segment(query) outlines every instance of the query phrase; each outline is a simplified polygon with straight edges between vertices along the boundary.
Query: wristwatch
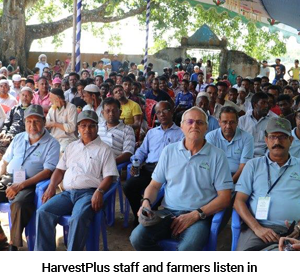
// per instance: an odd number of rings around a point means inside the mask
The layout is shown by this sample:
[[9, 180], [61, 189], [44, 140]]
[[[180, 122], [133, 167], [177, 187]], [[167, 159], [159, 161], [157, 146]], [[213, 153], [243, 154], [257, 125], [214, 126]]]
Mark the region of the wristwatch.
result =
[[198, 214], [199, 212], [200, 219], [204, 220], [205, 218], [206, 220], [206, 214], [201, 210], [203, 209], [198, 208], [200, 209], [197, 209]]
[[103, 196], [105, 193], [105, 191], [103, 189], [98, 188], [95, 190], [99, 191]]

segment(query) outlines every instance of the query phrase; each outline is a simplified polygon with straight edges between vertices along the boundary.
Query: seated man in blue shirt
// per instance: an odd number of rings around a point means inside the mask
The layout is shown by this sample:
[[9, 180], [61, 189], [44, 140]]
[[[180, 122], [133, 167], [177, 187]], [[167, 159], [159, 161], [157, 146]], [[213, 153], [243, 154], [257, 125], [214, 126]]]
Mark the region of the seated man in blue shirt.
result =
[[[237, 250], [260, 250], [274, 243], [278, 243], [281, 234], [284, 236], [288, 235], [293, 238], [298, 238], [300, 235], [300, 191], [299, 187], [300, 181], [300, 176], [299, 172], [300, 164], [300, 159], [290, 156], [289, 149], [293, 139], [291, 135], [291, 125], [288, 120], [281, 118], [271, 118], [268, 123], [266, 128], [265, 141], [269, 151], [265, 156], [253, 159], [247, 163], [236, 185], [237, 192], [234, 207], [246, 225], [247, 229], [242, 230], [238, 242]], [[296, 222], [295, 227], [289, 234], [283, 234], [288, 231], [288, 227], [294, 221]]]
[[[209, 133], [209, 132], [219, 128], [218, 120], [214, 117], [208, 114], [209, 112], [209, 107], [210, 97], [208, 93], [206, 92], [199, 92], [197, 96], [196, 102], [196, 106], [197, 106], [203, 110], [208, 116], [208, 126], [207, 133]], [[208, 87], [209, 90], [214, 88], [210, 86], [211, 87]]]
[[161, 124], [160, 126], [149, 130], [141, 146], [137, 150], [135, 154], [131, 157], [131, 161], [138, 159], [141, 166], [145, 161], [145, 165], [141, 168], [139, 176], [130, 178], [123, 187], [124, 192], [130, 203], [135, 219], [134, 225], [138, 225], [138, 218], [137, 213], [140, 207], [140, 201], [142, 198], [142, 192], [148, 185], [151, 180], [151, 176], [163, 149], [167, 145], [178, 141], [183, 138], [183, 134], [180, 128], [173, 123], [173, 112], [172, 107], [168, 101], [160, 101], [155, 107], [155, 111], [158, 119]]
[[22, 233], [29, 221], [35, 209], [34, 201], [35, 193], [35, 185], [41, 181], [50, 178], [59, 160], [59, 152], [60, 146], [57, 140], [53, 138], [45, 128], [45, 120], [43, 108], [38, 105], [30, 105], [25, 111], [24, 115], [25, 121], [25, 127], [26, 131], [16, 135], [6, 152], [0, 164], [0, 175], [2, 179], [6, 172], [12, 177], [11, 181], [12, 185], [8, 186], [5, 192], [0, 192], [0, 201], [11, 201], [10, 210], [11, 208], [11, 220], [12, 224], [10, 232], [11, 233], [9, 250], [15, 251], [22, 246]]
[[206, 140], [211, 144], [223, 150], [226, 155], [228, 160], [231, 173], [233, 177], [233, 182], [236, 183], [247, 161], [253, 158], [254, 152], [254, 141], [253, 136], [246, 132], [238, 128], [238, 114], [234, 107], [226, 106], [221, 109], [219, 117], [219, 122], [220, 128], [210, 132], [206, 136]]
[[187, 80], [182, 80], [182, 84], [181, 85], [182, 91], [177, 94], [175, 102], [174, 120], [177, 126], [180, 126], [180, 122], [182, 115], [184, 112], [185, 111], [193, 106], [194, 102], [194, 98], [192, 94], [192, 93], [189, 92], [189, 81]]
[[206, 113], [198, 107], [194, 107], [185, 112], [182, 117], [181, 128], [185, 136], [183, 140], [168, 146], [163, 150], [158, 163], [152, 175], [152, 180], [145, 192], [141, 204], [139, 215], [141, 214], [143, 208], [147, 208], [151, 210], [151, 205], [156, 199], [157, 195], [163, 184], [165, 184], [165, 192], [162, 204], [164, 210], [172, 214], [172, 220], [163, 220], [152, 226], [145, 227], [141, 224], [137, 226], [132, 233], [130, 239], [132, 244], [136, 250], [161, 250], [158, 244], [159, 240], [175, 237], [179, 240], [178, 250], [186, 250], [191, 251], [202, 250], [208, 240], [210, 232], [211, 219], [213, 215], [229, 206], [231, 199], [231, 192], [233, 185], [228, 163], [224, 152], [212, 145], [206, 142], [204, 138], [207, 128], [208, 121]]

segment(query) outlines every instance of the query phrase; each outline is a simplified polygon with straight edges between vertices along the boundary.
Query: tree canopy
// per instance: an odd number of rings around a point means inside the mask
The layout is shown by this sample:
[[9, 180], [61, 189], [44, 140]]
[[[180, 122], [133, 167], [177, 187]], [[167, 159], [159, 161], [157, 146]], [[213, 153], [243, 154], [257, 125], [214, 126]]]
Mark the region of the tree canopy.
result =
[[[205, 23], [220, 37], [226, 36], [229, 49], [240, 50], [259, 60], [274, 55], [280, 56], [286, 52], [285, 43], [277, 34], [271, 34], [268, 30], [258, 29], [254, 23], [244, 24], [239, 17], [231, 19], [226, 13], [218, 14], [214, 9], [204, 10], [201, 6], [193, 7], [186, 3], [182, 3], [175, 0], [152, 0], [151, 21], [155, 42], [151, 52], [157, 51], [171, 43], [179, 44], [181, 37], [190, 35]], [[72, 27], [73, 0], [0, 0], [0, 59], [6, 61], [10, 55], [16, 55], [21, 62], [21, 66], [25, 67], [31, 44], [35, 40], [53, 36], [55, 42], [59, 42], [59, 35], [65, 30]], [[99, 35], [104, 28], [109, 28], [112, 23], [121, 21], [123, 19], [135, 16], [140, 20], [141, 26], [145, 25], [146, 0], [83, 0], [82, 21], [86, 25], [82, 27], [90, 30]], [[114, 36], [115, 43], [120, 43], [119, 38]], [[37, 24], [31, 24], [34, 20], [40, 22]]]

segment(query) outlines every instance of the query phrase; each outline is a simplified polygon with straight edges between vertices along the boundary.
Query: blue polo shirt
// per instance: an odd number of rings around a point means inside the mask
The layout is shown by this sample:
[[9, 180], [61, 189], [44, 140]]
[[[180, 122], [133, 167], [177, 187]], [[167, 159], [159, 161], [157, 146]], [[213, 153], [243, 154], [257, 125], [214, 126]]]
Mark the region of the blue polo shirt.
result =
[[268, 218], [268, 220], [258, 220], [258, 222], [264, 225], [278, 225], [285, 226], [284, 220], [288, 220], [290, 223], [294, 220], [298, 221], [300, 218], [300, 159], [291, 156], [290, 166], [288, 167], [289, 161], [281, 167], [277, 163], [270, 160], [267, 155], [262, 157], [252, 159], [246, 164], [236, 185], [235, 189], [237, 192], [241, 192], [249, 196], [250, 211], [254, 217], [255, 215], [259, 196], [260, 197], [265, 197], [269, 188], [268, 183], [268, 174], [266, 160], [266, 156], [269, 162], [270, 168], [271, 183], [273, 184], [288, 166], [286, 171], [270, 193], [271, 200]]
[[[48, 170], [54, 171], [59, 160], [60, 146], [57, 140], [51, 136], [46, 129], [45, 132], [41, 139], [34, 144], [30, 145], [29, 138], [27, 132], [23, 132], [15, 136], [15, 137], [9, 146], [3, 158], [8, 164], [7, 171], [9, 174], [13, 174], [14, 170], [20, 170], [22, 163], [24, 159], [24, 151], [25, 153], [25, 162], [23, 166], [26, 172], [26, 178], [30, 178], [34, 176], [38, 173], [45, 169], [50, 169]], [[27, 155], [29, 157], [26, 159]]]
[[295, 157], [300, 158], [300, 139], [297, 137], [296, 132], [297, 127], [292, 130], [292, 135], [294, 139], [292, 143], [289, 151], [291, 155]]
[[135, 154], [131, 157], [131, 161], [137, 158], [140, 162], [140, 164], [144, 162], [149, 163], [157, 163], [164, 147], [170, 144], [181, 140], [184, 136], [184, 135], [180, 128], [174, 123], [169, 129], [165, 130], [160, 126], [153, 128], [148, 131], [144, 140], [141, 146], [137, 149]]
[[185, 148], [183, 139], [164, 148], [157, 165], [152, 175], [152, 179], [162, 184], [166, 182], [165, 189], [165, 193], [162, 205], [166, 208], [174, 210], [182, 210], [189, 211], [197, 209], [207, 204], [217, 197], [217, 190], [233, 189], [233, 184], [227, 159], [223, 151], [206, 142], [199, 152], [192, 156], [190, 151]]
[[213, 145], [223, 150], [225, 153], [228, 160], [231, 173], [233, 174], [237, 171], [240, 164], [244, 164], [248, 161], [253, 158], [254, 152], [254, 141], [253, 136], [242, 130], [237, 128], [233, 139], [229, 142], [225, 139], [222, 133], [221, 128], [215, 130], [210, 132], [206, 136], [206, 140]]

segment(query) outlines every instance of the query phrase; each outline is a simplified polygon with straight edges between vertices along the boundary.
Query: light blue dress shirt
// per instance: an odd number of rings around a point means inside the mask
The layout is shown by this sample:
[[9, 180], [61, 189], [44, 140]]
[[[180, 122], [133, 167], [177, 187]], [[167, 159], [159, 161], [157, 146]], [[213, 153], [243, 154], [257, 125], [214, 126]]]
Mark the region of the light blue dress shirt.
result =
[[149, 163], [154, 163], [158, 162], [160, 156], [165, 146], [178, 141], [182, 139], [184, 135], [180, 128], [174, 123], [169, 129], [165, 130], [160, 126], [154, 128], [148, 131], [146, 136], [141, 146], [137, 149], [135, 154], [131, 158], [131, 162], [135, 159], [139, 160], [140, 164], [144, 162]]
[[[34, 176], [45, 169], [50, 169], [48, 170], [54, 171], [59, 160], [60, 146], [57, 140], [51, 136], [46, 129], [45, 132], [41, 139], [34, 144], [30, 145], [29, 138], [27, 132], [23, 132], [15, 136], [15, 137], [8, 148], [3, 158], [8, 164], [7, 171], [9, 174], [13, 174], [14, 170], [20, 170], [24, 159], [26, 159], [23, 166], [22, 168], [25, 169], [26, 174], [26, 178], [30, 178]], [[28, 157], [26, 160], [27, 155]]]
[[225, 153], [221, 150], [206, 142], [199, 152], [192, 156], [190, 151], [185, 148], [183, 140], [167, 146], [163, 151], [156, 167], [152, 175], [152, 179], [162, 184], [165, 183], [165, 193], [162, 205], [166, 208], [174, 210], [180, 210], [189, 211], [197, 209], [207, 204], [217, 197], [217, 191], [229, 189], [233, 189], [233, 183]]
[[297, 137], [296, 132], [297, 127], [292, 130], [292, 135], [294, 139], [291, 146], [289, 151], [291, 155], [295, 157], [300, 158], [300, 139]]
[[267, 148], [265, 141], [265, 132], [267, 124], [270, 118], [274, 117], [278, 117], [277, 115], [271, 112], [269, 112], [267, 116], [261, 118], [257, 121], [253, 116], [252, 114], [253, 110], [250, 110], [243, 116], [239, 118], [239, 122], [238, 127], [252, 135], [254, 138], [254, 156], [257, 157], [264, 156], [266, 152]]
[[207, 134], [206, 137], [207, 142], [223, 150], [225, 153], [229, 163], [231, 173], [234, 174], [238, 169], [240, 164], [244, 164], [248, 161], [253, 158], [254, 152], [254, 141], [253, 136], [242, 130], [237, 127], [236, 132], [233, 138], [230, 142], [225, 139], [222, 133], [221, 128], [219, 128]]
[[[257, 221], [264, 225], [278, 225], [285, 226], [284, 220], [287, 220], [291, 223], [294, 219], [297, 223], [300, 218], [300, 159], [291, 156], [291, 160], [290, 165], [281, 178], [272, 190], [269, 195], [271, 199], [268, 218], [267, 220], [259, 220]], [[268, 180], [268, 173], [266, 161], [266, 157], [268, 158], [271, 178], [271, 183], [273, 184], [286, 168], [290, 162], [288, 161], [281, 168], [277, 163], [270, 160], [267, 156], [260, 157], [250, 160], [245, 166], [237, 183], [235, 190], [250, 196], [249, 198], [250, 210], [254, 218], [256, 212], [258, 200], [259, 197], [265, 197], [269, 189]]]

